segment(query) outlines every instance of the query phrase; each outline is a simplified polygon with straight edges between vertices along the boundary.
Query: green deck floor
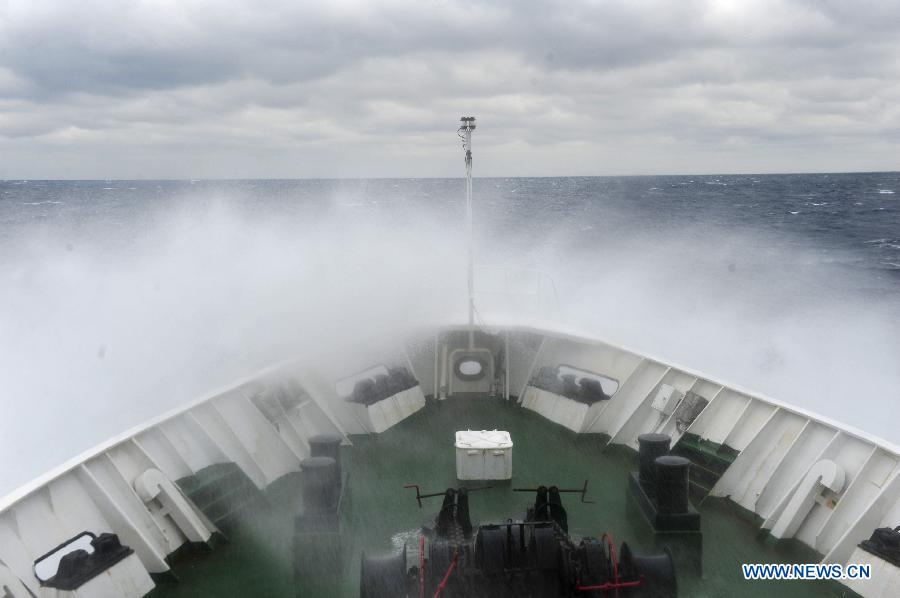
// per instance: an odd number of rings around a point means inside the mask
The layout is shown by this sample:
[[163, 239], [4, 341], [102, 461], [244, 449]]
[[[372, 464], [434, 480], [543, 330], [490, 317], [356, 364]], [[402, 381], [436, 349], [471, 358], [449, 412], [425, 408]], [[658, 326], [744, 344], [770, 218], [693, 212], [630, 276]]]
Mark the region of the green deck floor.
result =
[[[605, 446], [605, 437], [575, 434], [528, 411], [487, 399], [457, 399], [431, 405], [382, 435], [352, 436], [353, 446], [345, 449], [343, 463], [350, 476], [345, 542], [346, 566], [330, 594], [357, 597], [360, 550], [374, 554], [390, 552], [407, 537], [414, 538], [418, 527], [437, 512], [439, 498], [419, 510], [412, 491], [401, 488], [406, 483], [419, 483], [425, 493], [459, 485], [455, 478], [454, 432], [459, 429], [507, 429], [513, 438], [513, 484], [519, 486], [552, 485], [580, 486], [587, 477], [592, 504], [582, 504], [574, 497], [565, 498], [572, 536], [612, 533], [618, 544], [625, 539], [637, 553], [654, 551], [655, 537], [630, 497], [626, 475], [636, 467], [636, 454], [621, 447]], [[298, 586], [293, 578], [292, 551], [293, 519], [299, 508], [297, 477], [291, 474], [268, 487], [269, 505], [230, 532], [230, 542], [208, 553], [189, 551], [175, 559], [173, 568], [180, 582], [160, 584], [151, 597], [287, 597], [324, 595], [324, 590]], [[759, 532], [756, 523], [724, 499], [708, 499], [699, 507], [702, 514], [704, 578], [679, 570], [679, 596], [730, 598], [758, 596], [822, 597], [855, 595], [834, 582], [744, 581], [740, 573], [741, 562], [817, 562], [820, 556], [794, 541], [777, 542]], [[523, 513], [532, 495], [511, 492], [511, 486], [499, 485], [493, 489], [470, 495], [470, 507], [474, 523], [499, 521]]]

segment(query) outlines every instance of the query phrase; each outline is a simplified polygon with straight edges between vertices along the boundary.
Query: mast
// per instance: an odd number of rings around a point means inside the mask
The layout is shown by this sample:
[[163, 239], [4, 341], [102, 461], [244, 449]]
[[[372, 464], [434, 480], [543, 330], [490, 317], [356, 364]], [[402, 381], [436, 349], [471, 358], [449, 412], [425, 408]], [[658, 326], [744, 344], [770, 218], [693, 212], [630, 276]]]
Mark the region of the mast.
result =
[[470, 116], [461, 118], [461, 123], [458, 133], [463, 140], [463, 148], [465, 152], [466, 178], [466, 209], [467, 231], [468, 257], [468, 331], [469, 350], [474, 349], [474, 339], [475, 325], [474, 314], [475, 310], [474, 301], [474, 243], [472, 197], [472, 133], [476, 128], [475, 117]]

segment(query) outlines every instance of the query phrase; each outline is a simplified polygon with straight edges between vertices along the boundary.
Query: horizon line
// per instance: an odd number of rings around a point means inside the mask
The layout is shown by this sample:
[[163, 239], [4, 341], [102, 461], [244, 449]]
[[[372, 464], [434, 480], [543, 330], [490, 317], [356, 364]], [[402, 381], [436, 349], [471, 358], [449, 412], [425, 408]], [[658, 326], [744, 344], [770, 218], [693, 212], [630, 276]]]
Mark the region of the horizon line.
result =
[[[381, 180], [448, 180], [465, 179], [464, 175], [459, 176], [436, 176], [414, 177], [392, 176], [355, 176], [333, 177], [240, 177], [236, 178], [220, 177], [195, 178], [191, 177], [157, 178], [2, 178], [0, 182], [116, 182], [151, 182], [156, 181], [179, 182], [204, 182], [217, 181], [222, 182], [245, 181], [290, 181]], [[790, 176], [813, 175], [855, 175], [878, 174], [900, 174], [900, 170], [874, 170], [870, 171], [804, 171], [766, 172], [730, 172], [634, 174], [584, 175], [534, 175], [530, 176], [516, 175], [496, 175], [473, 177], [473, 179], [532, 179], [573, 178], [634, 178], [657, 177], [700, 177], [723, 176]]]

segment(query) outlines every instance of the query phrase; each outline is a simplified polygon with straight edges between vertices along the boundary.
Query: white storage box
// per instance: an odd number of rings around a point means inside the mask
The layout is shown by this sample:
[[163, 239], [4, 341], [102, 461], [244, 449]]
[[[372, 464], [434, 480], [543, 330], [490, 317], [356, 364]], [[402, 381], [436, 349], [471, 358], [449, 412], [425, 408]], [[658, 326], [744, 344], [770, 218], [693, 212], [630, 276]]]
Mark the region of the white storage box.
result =
[[651, 404], [652, 408], [667, 416], [673, 413], [677, 405], [684, 395], [672, 386], [667, 384], [661, 384]]
[[509, 480], [512, 476], [512, 453], [513, 443], [509, 433], [505, 431], [492, 430], [474, 431], [457, 431], [455, 439], [457, 479], [462, 480]]

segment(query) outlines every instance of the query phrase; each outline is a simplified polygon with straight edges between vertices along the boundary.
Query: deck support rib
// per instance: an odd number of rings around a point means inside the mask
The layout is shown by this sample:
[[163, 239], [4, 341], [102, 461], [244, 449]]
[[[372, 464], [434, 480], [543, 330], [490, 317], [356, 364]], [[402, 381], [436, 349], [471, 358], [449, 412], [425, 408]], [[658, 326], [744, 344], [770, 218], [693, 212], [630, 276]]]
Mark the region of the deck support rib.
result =
[[547, 340], [547, 336], [542, 336], [540, 344], [533, 358], [518, 397], [518, 403], [521, 405], [523, 401], [527, 387], [533, 376], [535, 367], [536, 367], [539, 359], [545, 347]]
[[852, 496], [854, 489], [858, 487], [862, 483], [869, 483], [865, 475], [878, 451], [878, 446], [873, 446], [860, 469], [857, 473], [842, 490], [840, 494], [840, 499], [819, 527], [814, 536], [814, 548], [824, 553], [827, 549], [823, 550], [821, 544], [822, 537], [828, 533], [829, 523], [839, 521], [835, 516], [840, 516], [849, 503], [846, 499]]
[[835, 563], [845, 563], [850, 557], [855, 547], [860, 541], [869, 537], [872, 531], [882, 524], [883, 519], [900, 494], [900, 471], [896, 467], [889, 479], [874, 498], [866, 505], [861, 515], [856, 518], [824, 557], [822, 562]]
[[439, 387], [440, 379], [439, 381], [440, 374], [439, 370], [440, 366], [440, 355], [439, 351], [440, 345], [439, 338], [440, 334], [438, 330], [434, 337], [434, 369], [433, 392], [433, 398], [438, 401], [439, 397]]
[[510, 396], [509, 390], [510, 376], [510, 370], [509, 341], [509, 331], [505, 329], [504, 336], [504, 363], [503, 361], [504, 369], [504, 398], [508, 403]]
[[120, 537], [123, 543], [133, 548], [147, 571], [151, 573], [163, 573], [169, 570], [169, 566], [165, 559], [165, 555], [157, 549], [154, 542], [148, 538], [139, 525], [135, 523], [119, 505], [114, 497], [108, 493], [101, 483], [88, 468], [84, 463], [78, 469], [79, 476], [84, 483], [91, 498], [108, 516], [112, 516], [113, 529]]
[[[214, 411], [210, 414], [202, 415], [193, 411], [188, 414], [189, 419], [195, 423], [197, 427], [201, 428], [207, 436], [216, 446], [226, 459], [237, 464], [259, 489], [265, 488], [267, 483], [265, 474], [253, 458], [239, 442], [232, 431], [222, 422], [210, 422], [211, 426], [201, 421], [198, 416], [206, 418], [222, 418]], [[214, 424], [219, 429], [212, 429]]]
[[778, 465], [803, 429], [800, 418], [777, 407], [767, 419], [760, 429], [718, 481], [711, 491], [710, 495], [720, 497], [729, 496], [733, 501], [750, 510], [755, 511], [755, 497], [776, 470]]
[[[326, 401], [321, 399], [313, 389], [317, 387], [312, 384], [307, 384], [307, 380], [301, 378], [299, 381], [301, 385], [306, 391], [307, 395], [315, 406], [320, 410], [334, 427], [344, 438], [345, 442], [349, 442], [349, 436], [345, 428], [326, 405]], [[364, 424], [362, 427], [365, 428]]]
[[[581, 432], [585, 433], [598, 432], [594, 428], [601, 419], [612, 400], [611, 397], [610, 401], [606, 401], [601, 405], [597, 405], [596, 413], [592, 415], [591, 420], [585, 424]], [[623, 389], [635, 375], [638, 371], [648, 361], [642, 358], [637, 360], [634, 366], [628, 374], [620, 383], [617, 393]]]
[[844, 433], [836, 430], [830, 441], [824, 446], [814, 458], [810, 460], [809, 465], [805, 468], [803, 473], [788, 489], [777, 502], [771, 513], [765, 520], [761, 526], [762, 529], [771, 530], [773, 526], [789, 502], [799, 486], [815, 464], [821, 460], [828, 453], [829, 449], [837, 443]]
[[614, 426], [610, 428], [609, 433], [610, 438], [609, 443], [614, 444], [622, 444], [620, 434], [627, 425], [646, 401], [650, 400], [653, 392], [662, 382], [672, 369], [671, 367], [665, 367], [664, 371], [658, 377], [655, 382], [649, 390], [641, 395], [637, 399], [633, 400], [631, 406], [627, 405], [623, 405], [623, 412], [627, 414], [624, 417], [620, 416]]
[[[158, 464], [158, 468], [172, 479], [176, 479], [194, 473], [188, 462], [172, 443], [171, 439], [164, 433], [160, 426], [147, 431], [140, 435], [133, 438], [134, 443], [154, 462]], [[161, 458], [169, 460], [168, 466], [162, 465]], [[165, 455], [158, 455], [159, 451]], [[152, 448], [155, 444], [156, 450]], [[154, 451], [157, 455], [153, 456]]]
[[[18, 525], [12, 513], [3, 511], [0, 515], [0, 545], [6, 549], [5, 560], [0, 560], [16, 578], [24, 584], [32, 596], [39, 596], [40, 587], [33, 573], [33, 563], [28, 556], [30, 552], [23, 543], [20, 535]], [[11, 546], [15, 550], [8, 550]]]

